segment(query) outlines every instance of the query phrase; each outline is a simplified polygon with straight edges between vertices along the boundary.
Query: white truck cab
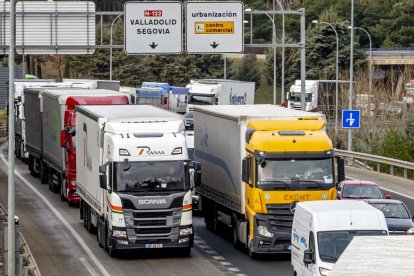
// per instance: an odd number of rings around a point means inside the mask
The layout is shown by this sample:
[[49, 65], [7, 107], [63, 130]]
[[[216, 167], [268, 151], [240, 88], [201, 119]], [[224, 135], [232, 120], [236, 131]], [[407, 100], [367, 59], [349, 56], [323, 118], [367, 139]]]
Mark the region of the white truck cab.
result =
[[309, 201], [307, 202], [298, 202], [296, 206], [293, 220], [292, 235], [291, 261], [295, 275], [299, 276], [316, 275], [324, 276], [328, 275], [333, 266], [354, 236], [383, 236], [388, 235], [388, 230], [385, 218], [382, 212], [362, 201]]

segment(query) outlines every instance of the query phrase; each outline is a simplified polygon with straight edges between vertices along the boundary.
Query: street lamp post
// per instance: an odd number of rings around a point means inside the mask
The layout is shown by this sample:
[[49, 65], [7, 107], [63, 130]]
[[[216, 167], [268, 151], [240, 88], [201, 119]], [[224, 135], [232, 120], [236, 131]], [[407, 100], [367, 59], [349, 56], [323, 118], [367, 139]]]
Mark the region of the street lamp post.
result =
[[273, 58], [274, 67], [273, 74], [274, 83], [273, 92], [273, 104], [276, 105], [276, 28], [275, 23], [273, 19], [269, 14], [265, 13], [266, 16], [271, 20], [272, 24], [272, 37], [273, 55], [274, 53]]
[[113, 34], [112, 36], [113, 30], [113, 28], [114, 24], [118, 18], [122, 16], [124, 14], [119, 14], [113, 21], [111, 25], [110, 32], [110, 80], [112, 80], [112, 50], [113, 52], [112, 47], [112, 42]]
[[281, 104], [282, 106], [285, 102], [285, 12], [284, 8], [280, 1], [281, 0], [277, 0], [278, 5], [282, 12], [282, 62], [281, 77], [282, 81], [281, 86]]
[[[367, 102], [368, 110], [370, 110], [370, 97], [372, 94], [372, 42], [371, 37], [367, 30], [363, 28], [359, 27], [354, 27], [354, 29], [358, 29], [363, 31], [364, 32], [365, 32], [368, 37], [369, 41], [369, 79], [369, 83], [368, 98]], [[350, 29], [351, 29], [351, 27], [347, 27]]]
[[320, 22], [317, 20], [313, 20], [312, 23], [317, 24], [324, 24], [328, 25], [334, 30], [336, 37], [336, 83], [335, 102], [335, 133], [339, 132], [338, 131], [338, 97], [339, 99], [338, 92], [338, 79], [339, 73], [338, 69], [339, 53], [339, 39], [338, 34], [336, 30], [333, 25], [327, 22], [322, 21]]

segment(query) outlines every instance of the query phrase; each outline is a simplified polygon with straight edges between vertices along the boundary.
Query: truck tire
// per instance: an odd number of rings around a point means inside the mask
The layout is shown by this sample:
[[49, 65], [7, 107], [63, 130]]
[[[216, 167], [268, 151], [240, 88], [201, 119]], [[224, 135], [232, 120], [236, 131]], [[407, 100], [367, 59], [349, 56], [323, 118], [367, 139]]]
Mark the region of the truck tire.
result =
[[239, 239], [239, 235], [238, 230], [239, 221], [236, 215], [234, 214], [233, 213], [232, 220], [232, 233], [233, 231], [232, 240], [234, 248], [238, 249], [241, 248], [241, 243]]
[[92, 224], [91, 219], [92, 215], [91, 214], [92, 210], [91, 212], [91, 208], [88, 204], [87, 207], [87, 213], [86, 211], [87, 222], [86, 226], [89, 233], [94, 234], [96, 233], [96, 227]]
[[191, 255], [191, 249], [193, 248], [189, 247], [185, 247], [187, 248], [180, 248], [179, 252], [181, 257], [190, 257]]
[[82, 221], [84, 219], [83, 208], [83, 201], [81, 198], [80, 202], [80, 206], [79, 210], [80, 218]]
[[[60, 196], [61, 201], [66, 202], [64, 201], [69, 201], [67, 200], [66, 191], [66, 184], [65, 186], [66, 181], [64, 181], [61, 183]], [[69, 206], [71, 206], [70, 202], [68, 202]]]
[[113, 248], [110, 241], [109, 232], [107, 227], [106, 226], [107, 231], [105, 232], [107, 233], [106, 238], [106, 249], [108, 253], [111, 257], [117, 257], [118, 253], [118, 251], [114, 249]]
[[40, 162], [40, 179], [42, 184], [47, 184], [48, 182], [48, 169], [47, 164], [43, 163], [45, 162]]

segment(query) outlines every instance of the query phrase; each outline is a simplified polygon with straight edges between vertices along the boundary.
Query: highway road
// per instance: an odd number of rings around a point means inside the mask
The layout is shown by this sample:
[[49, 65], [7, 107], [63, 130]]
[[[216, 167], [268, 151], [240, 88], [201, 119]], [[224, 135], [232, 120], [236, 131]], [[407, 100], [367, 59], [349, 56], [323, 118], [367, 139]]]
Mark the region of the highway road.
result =
[[[35, 258], [43, 275], [128, 275], [135, 274], [164, 275], [291, 275], [290, 255], [279, 255], [269, 256], [256, 260], [250, 259], [244, 250], [234, 248], [230, 241], [230, 232], [217, 235], [205, 230], [203, 217], [195, 217], [194, 222], [196, 238], [194, 247], [190, 258], [182, 258], [175, 256], [174, 250], [168, 251], [140, 251], [129, 252], [117, 258], [112, 258], [97, 244], [95, 235], [91, 235], [84, 229], [83, 224], [79, 217], [79, 209], [68, 207], [66, 203], [61, 201], [58, 195], [51, 193], [46, 185], [42, 185], [38, 179], [31, 176], [28, 172], [26, 165], [16, 159], [16, 169], [18, 173], [16, 179], [16, 213], [20, 218], [21, 229]], [[347, 168], [347, 176], [363, 180], [370, 180], [375, 181], [390, 194], [395, 198], [403, 200], [414, 214], [414, 182], [399, 178], [352, 168]], [[7, 169], [4, 157], [0, 156], [0, 202], [7, 207]]]

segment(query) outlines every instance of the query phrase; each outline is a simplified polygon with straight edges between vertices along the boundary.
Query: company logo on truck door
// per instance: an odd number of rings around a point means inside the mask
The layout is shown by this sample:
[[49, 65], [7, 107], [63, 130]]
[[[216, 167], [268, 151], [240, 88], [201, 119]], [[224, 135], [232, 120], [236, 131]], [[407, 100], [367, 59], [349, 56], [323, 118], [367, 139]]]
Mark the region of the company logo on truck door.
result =
[[239, 96], [235, 94], [234, 95], [231, 91], [230, 96], [230, 104], [235, 105], [242, 105], [246, 104], [247, 100], [247, 96], [246, 92], [243, 96]]
[[165, 152], [161, 150], [162, 151], [152, 150], [151, 149], [151, 148], [147, 146], [138, 146], [138, 155], [145, 155], [143, 154], [150, 155], [165, 155]]
[[140, 199], [139, 201], [138, 199], [138, 204], [142, 205], [155, 204], [165, 204], [167, 203], [165, 199]]

